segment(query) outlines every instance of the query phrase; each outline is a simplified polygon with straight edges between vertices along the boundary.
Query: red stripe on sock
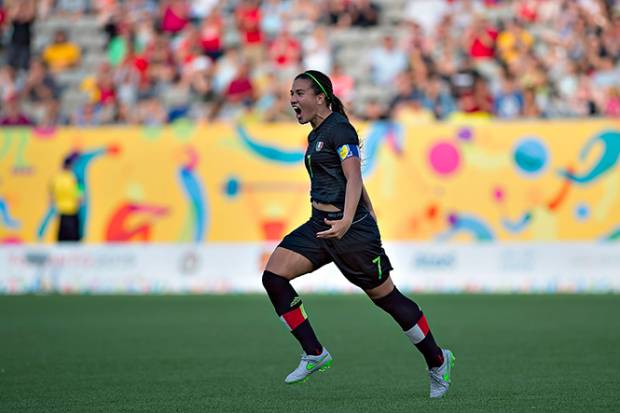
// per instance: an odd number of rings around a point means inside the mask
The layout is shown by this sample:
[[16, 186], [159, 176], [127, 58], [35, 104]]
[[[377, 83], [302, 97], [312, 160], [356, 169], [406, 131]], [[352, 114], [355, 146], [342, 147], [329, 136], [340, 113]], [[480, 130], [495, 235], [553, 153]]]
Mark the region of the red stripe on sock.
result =
[[304, 322], [306, 318], [300, 306], [297, 308], [286, 313], [282, 315], [283, 321], [287, 324], [291, 331], [298, 327], [302, 323]]
[[424, 336], [426, 336], [430, 330], [426, 319], [424, 314], [422, 317], [418, 320], [417, 324]]

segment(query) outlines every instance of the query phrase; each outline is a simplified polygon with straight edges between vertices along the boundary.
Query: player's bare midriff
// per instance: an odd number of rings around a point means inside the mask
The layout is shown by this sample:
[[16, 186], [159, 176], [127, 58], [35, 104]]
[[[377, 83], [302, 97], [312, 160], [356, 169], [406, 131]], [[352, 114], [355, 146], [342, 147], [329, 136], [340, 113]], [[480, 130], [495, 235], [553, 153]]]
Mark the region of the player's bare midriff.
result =
[[313, 200], [312, 202], [312, 206], [317, 209], [326, 212], [340, 212], [341, 210], [337, 207], [332, 204], [322, 203]]

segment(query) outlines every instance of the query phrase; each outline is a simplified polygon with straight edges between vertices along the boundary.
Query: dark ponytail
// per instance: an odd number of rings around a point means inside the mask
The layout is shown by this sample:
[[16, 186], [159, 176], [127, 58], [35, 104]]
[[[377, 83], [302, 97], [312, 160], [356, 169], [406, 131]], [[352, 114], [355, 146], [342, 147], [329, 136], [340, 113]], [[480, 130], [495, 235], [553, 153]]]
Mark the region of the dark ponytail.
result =
[[330, 107], [332, 111], [337, 112], [341, 114], [348, 120], [348, 117], [345, 111], [344, 106], [342, 102], [337, 96], [333, 95], [332, 95]]
[[308, 70], [308, 71], [298, 74], [295, 79], [305, 79], [309, 80], [316, 95], [323, 93], [326, 97], [326, 101], [330, 109], [334, 112], [342, 114], [348, 121], [348, 117], [346, 113], [342, 102], [338, 97], [334, 95], [332, 83], [328, 76], [319, 71], [313, 70]]

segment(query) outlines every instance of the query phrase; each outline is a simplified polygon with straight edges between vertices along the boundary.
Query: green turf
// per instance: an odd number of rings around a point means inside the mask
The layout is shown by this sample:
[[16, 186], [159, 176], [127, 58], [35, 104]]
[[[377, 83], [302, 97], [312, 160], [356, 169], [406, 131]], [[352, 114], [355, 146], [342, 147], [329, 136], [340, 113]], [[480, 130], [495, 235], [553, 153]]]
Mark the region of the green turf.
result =
[[395, 323], [362, 296], [310, 295], [303, 300], [319, 336], [334, 356], [334, 366], [326, 372], [313, 375], [307, 383], [287, 387], [282, 380], [298, 363], [299, 348], [274, 314], [265, 296], [46, 296], [0, 297], [0, 412], [190, 412], [450, 412], [483, 411], [601, 412], [618, 411], [620, 402], [620, 296], [528, 296], [422, 295], [415, 298], [425, 311], [439, 344], [451, 347], [457, 358], [452, 387], [445, 400], [428, 400], [428, 380], [422, 358], [401, 333]]

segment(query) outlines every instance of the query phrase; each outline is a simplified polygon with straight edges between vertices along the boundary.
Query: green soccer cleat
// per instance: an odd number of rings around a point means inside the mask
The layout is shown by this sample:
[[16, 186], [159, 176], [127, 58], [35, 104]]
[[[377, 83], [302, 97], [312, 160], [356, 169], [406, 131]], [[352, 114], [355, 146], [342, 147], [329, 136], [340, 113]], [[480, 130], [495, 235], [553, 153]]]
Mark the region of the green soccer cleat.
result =
[[288, 384], [300, 383], [305, 381], [313, 373], [317, 371], [323, 371], [329, 368], [333, 361], [332, 357], [324, 346], [322, 353], [316, 356], [308, 355], [304, 352], [302, 354], [300, 363], [298, 367], [286, 377], [285, 382]]
[[446, 349], [442, 349], [444, 361], [441, 366], [429, 369], [430, 385], [430, 398], [440, 398], [447, 392], [451, 381], [451, 371], [455, 363], [455, 358], [452, 352]]

